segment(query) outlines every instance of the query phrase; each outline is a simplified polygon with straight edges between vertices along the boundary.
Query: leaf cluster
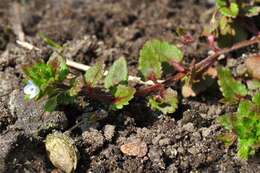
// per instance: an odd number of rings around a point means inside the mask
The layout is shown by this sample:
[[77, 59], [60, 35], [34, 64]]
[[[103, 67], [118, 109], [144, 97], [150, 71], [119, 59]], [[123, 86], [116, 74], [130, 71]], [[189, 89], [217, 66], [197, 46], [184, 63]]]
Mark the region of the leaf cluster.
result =
[[259, 1], [253, 1], [249, 2], [236, 0], [216, 0], [216, 11], [213, 15], [209, 26], [205, 27], [204, 31], [204, 35], [208, 36], [213, 34], [217, 39], [218, 45], [221, 47], [227, 47], [237, 42], [244, 40], [248, 37], [249, 33], [256, 32], [255, 20], [251, 18], [259, 15], [260, 11]]
[[237, 144], [238, 156], [243, 159], [248, 159], [251, 155], [255, 154], [256, 150], [260, 147], [259, 145], [260, 139], [260, 94], [259, 92], [253, 95], [251, 100], [246, 99], [246, 96], [248, 96], [248, 90], [245, 85], [238, 81], [233, 78], [229, 69], [222, 67], [218, 68], [218, 76], [219, 78], [218, 82], [223, 95], [225, 100], [232, 103], [239, 103], [238, 108], [236, 113], [232, 115], [227, 115], [221, 116], [218, 120], [229, 132], [221, 135], [219, 138], [221, 140], [225, 143], [226, 146], [229, 146], [235, 142], [235, 139], [237, 139]]
[[[124, 57], [118, 58], [106, 72], [104, 69], [104, 65], [100, 63], [97, 63], [85, 72], [84, 76], [74, 77], [72, 79], [68, 79], [69, 71], [63, 56], [62, 55], [63, 48], [52, 40], [42, 35], [41, 35], [46, 43], [55, 50], [47, 63], [39, 62], [31, 66], [25, 66], [24, 71], [28, 80], [32, 80], [34, 84], [40, 88], [40, 93], [37, 98], [38, 100], [44, 96], [47, 96], [47, 102], [45, 107], [47, 111], [52, 111], [59, 105], [72, 103], [76, 96], [77, 96], [84, 91], [87, 97], [102, 100], [108, 99], [111, 109], [121, 109], [126, 105], [128, 105], [130, 100], [134, 98], [136, 92], [136, 88], [128, 84], [128, 74], [127, 63]], [[160, 87], [159, 92], [156, 92], [151, 95], [147, 96], [147, 105], [151, 107], [154, 110], [158, 110], [165, 114], [176, 112], [178, 100], [177, 97], [177, 92], [169, 88], [164, 88], [163, 85], [156, 83], [157, 79], [160, 79], [162, 75], [162, 64], [167, 62], [170, 66], [173, 62], [179, 63], [182, 61], [183, 55], [182, 51], [174, 45], [158, 40], [152, 40], [147, 42], [141, 50], [140, 55], [138, 68], [144, 80], [152, 80]], [[96, 92], [106, 92], [108, 97], [102, 98], [101, 94]]]
[[66, 85], [62, 83], [66, 78], [69, 72], [68, 68], [63, 58], [59, 55], [55, 53], [51, 56], [51, 57], [47, 63], [41, 61], [32, 65], [27, 65], [23, 67], [23, 70], [27, 78], [27, 80], [31, 80], [38, 87], [40, 91], [37, 97], [36, 98], [37, 100], [43, 98], [41, 97], [47, 96], [48, 99], [45, 105], [45, 109], [48, 111], [52, 111], [56, 109], [56, 107], [60, 104], [68, 104], [72, 102], [73, 98], [73, 97], [70, 93], [70, 89], [73, 88], [73, 84], [71, 82], [71, 85]]
[[[173, 64], [177, 63], [181, 63], [183, 59], [183, 52], [176, 46], [163, 41], [158, 40], [154, 39], [146, 42], [140, 52], [138, 68], [140, 71], [144, 80], [153, 80], [156, 84], [156, 80], [161, 79], [162, 75], [163, 75], [163, 71], [166, 72], [167, 70], [163, 70], [165, 64], [174, 69], [175, 69]], [[166, 88], [161, 85], [160, 92], [155, 94], [148, 97], [148, 104], [153, 110], [157, 110], [165, 114], [170, 113], [174, 113], [177, 108], [178, 103], [177, 92], [170, 88]]]

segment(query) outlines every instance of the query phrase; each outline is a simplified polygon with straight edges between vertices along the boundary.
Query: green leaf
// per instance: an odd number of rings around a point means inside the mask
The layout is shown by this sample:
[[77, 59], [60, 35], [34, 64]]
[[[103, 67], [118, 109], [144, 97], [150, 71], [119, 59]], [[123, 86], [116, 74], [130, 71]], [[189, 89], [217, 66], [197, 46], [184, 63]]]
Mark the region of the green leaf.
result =
[[164, 62], [169, 62], [173, 61], [177, 62], [181, 62], [183, 58], [183, 54], [181, 50], [174, 45], [154, 39], [155, 40], [148, 41], [145, 43], [143, 48], [141, 49], [140, 54], [138, 68], [141, 72], [145, 79], [146, 80], [148, 80], [152, 78], [156, 78], [157, 79], [161, 77], [161, 63]]
[[72, 95], [70, 95], [69, 91], [65, 91], [59, 94], [57, 99], [58, 105], [69, 105], [74, 103], [75, 99], [76, 98]]
[[113, 64], [109, 70], [104, 82], [104, 85], [106, 89], [108, 89], [114, 86], [119, 84], [121, 82], [127, 81], [128, 77], [127, 63], [124, 57], [121, 57], [113, 63]]
[[33, 81], [33, 83], [37, 85], [41, 90], [45, 88], [49, 85], [49, 83], [53, 81], [55, 77], [55, 74], [52, 68], [48, 65], [44, 63], [40, 62], [41, 63], [34, 64], [30, 66], [25, 66], [23, 67], [23, 71], [26, 75], [27, 78]]
[[251, 6], [253, 7], [250, 6], [248, 7], [246, 7], [242, 8], [242, 10], [245, 16], [250, 17], [256, 16], [259, 15], [260, 11], [260, 6]]
[[57, 95], [54, 96], [50, 98], [48, 98], [47, 102], [45, 104], [45, 111], [50, 112], [54, 111], [58, 105], [57, 99]]
[[177, 62], [181, 62], [183, 58], [183, 54], [181, 50], [174, 45], [169, 44], [169, 43], [157, 40], [152, 40], [150, 47], [152, 50], [153, 48], [155, 52], [159, 57], [160, 62], [169, 62], [173, 60], [173, 61]]
[[225, 1], [221, 0], [217, 0], [216, 3], [217, 7], [222, 15], [227, 17], [231, 17], [235, 18], [239, 13], [239, 7], [237, 3], [233, 2], [230, 3], [230, 6], [227, 5], [229, 4]]
[[225, 7], [227, 4], [226, 0], [216, 0], [216, 4], [217, 8]]
[[220, 91], [221, 90], [224, 97], [227, 101], [235, 101], [239, 99], [239, 97], [242, 97], [247, 95], [247, 90], [245, 86], [241, 82], [236, 80], [233, 78], [231, 73], [228, 68], [227, 68], [222, 67], [218, 68], [218, 76], [219, 78], [218, 83], [220, 87]]
[[242, 117], [246, 117], [250, 116], [251, 111], [250, 110], [251, 106], [252, 108], [252, 104], [251, 102], [246, 100], [247, 101], [241, 101], [238, 108], [237, 113], [239, 116], [239, 117], [244, 116]]
[[238, 139], [238, 156], [242, 159], [246, 160], [250, 157], [249, 156], [254, 154], [255, 152], [255, 151], [252, 147], [254, 144], [255, 140], [253, 139]]
[[122, 85], [118, 85], [116, 89], [116, 91], [114, 95], [115, 99], [113, 103], [114, 108], [118, 109], [122, 109], [123, 107], [124, 106], [129, 104], [129, 102], [134, 96], [136, 90], [135, 89], [128, 86]]
[[234, 36], [235, 34], [235, 30], [233, 26], [233, 22], [232, 20], [228, 18], [223, 16], [223, 18], [222, 16], [219, 22], [220, 31], [221, 35], [229, 35]]
[[251, 80], [247, 81], [247, 86], [249, 90], [255, 90], [260, 89], [260, 81], [258, 80]]
[[156, 78], [157, 79], [161, 77], [161, 73], [162, 66], [161, 68], [161, 63], [157, 54], [155, 54], [155, 52], [153, 48], [151, 46], [152, 43], [150, 42], [146, 42], [143, 48], [141, 49], [140, 54], [138, 66], [138, 68], [144, 77], [145, 80], [148, 80], [152, 78]]
[[86, 82], [88, 86], [92, 87], [96, 87], [96, 86], [101, 79], [102, 79], [104, 71], [103, 73], [103, 65], [99, 63], [98, 63], [96, 64], [86, 71], [85, 75], [84, 76]]
[[178, 103], [177, 92], [173, 90], [170, 88], [169, 88], [163, 92], [162, 98], [159, 99], [155, 97], [150, 97], [149, 100], [148, 104], [151, 108], [152, 110], [156, 110], [160, 111], [164, 114], [173, 113], [175, 112], [178, 106]]
[[[231, 116], [223, 116], [220, 118], [218, 118], [219, 122], [227, 129], [235, 134], [238, 140], [238, 148], [238, 156], [242, 159], [248, 159], [249, 156], [255, 154], [256, 148], [257, 150], [260, 146], [260, 114], [260, 93], [257, 93], [252, 99], [252, 101], [248, 100], [245, 100], [241, 101], [237, 110], [236, 115], [229, 117]], [[227, 142], [229, 141], [225, 141], [223, 142]]]
[[63, 81], [67, 76], [69, 72], [69, 70], [63, 57], [57, 53], [55, 52], [54, 52], [48, 61], [47, 64], [52, 67], [53, 72], [54, 70], [55, 75], [55, 79], [58, 81]]
[[47, 37], [47, 36], [42, 33], [39, 33], [39, 35], [47, 45], [48, 45], [55, 50], [59, 52], [62, 51], [63, 48], [61, 48], [63, 47], [51, 39]]
[[230, 12], [232, 13], [230, 13], [232, 17], [236, 17], [239, 13], [239, 7], [237, 3], [233, 2], [231, 2], [230, 7]]
[[76, 77], [73, 81], [71, 81], [70, 87], [71, 87], [68, 92], [70, 96], [75, 96], [81, 91], [84, 86], [84, 81], [83, 76], [79, 75], [81, 76]]
[[257, 93], [257, 94], [253, 96], [252, 101], [259, 106], [260, 106], [260, 93]]
[[229, 115], [224, 115], [219, 117], [218, 116], [217, 120], [223, 127], [224, 125], [224, 128], [230, 131], [233, 129], [232, 122], [232, 117]]
[[234, 134], [230, 133], [226, 133], [222, 134], [218, 136], [217, 135], [217, 139], [223, 142], [226, 148], [230, 147], [234, 142], [235, 138]]

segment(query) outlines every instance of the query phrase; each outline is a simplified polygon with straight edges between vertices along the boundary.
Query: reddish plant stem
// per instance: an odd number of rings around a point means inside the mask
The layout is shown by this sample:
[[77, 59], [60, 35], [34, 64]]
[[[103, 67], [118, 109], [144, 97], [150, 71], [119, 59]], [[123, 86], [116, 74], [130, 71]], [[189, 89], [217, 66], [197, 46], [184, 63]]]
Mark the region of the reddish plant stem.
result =
[[[236, 44], [229, 48], [226, 48], [216, 52], [216, 53], [207, 57], [201, 61], [195, 64], [193, 62], [189, 69], [186, 69], [181, 65], [177, 63], [173, 63], [172, 65], [178, 67], [176, 68], [179, 72], [172, 76], [168, 78], [162, 83], [157, 83], [157, 82], [154, 75], [151, 75], [149, 79], [154, 81], [155, 85], [138, 88], [135, 94], [135, 96], [144, 96], [151, 93], [159, 92], [159, 94], [162, 94], [165, 89], [168, 85], [172, 85], [173, 82], [176, 82], [180, 80], [184, 77], [192, 70], [196, 72], [197, 73], [199, 73], [205, 70], [209, 67], [216, 61], [217, 61], [219, 56], [244, 47], [248, 46], [253, 44], [260, 43], [260, 35], [259, 35], [254, 38], [250, 40], [243, 41]], [[107, 93], [103, 92], [101, 89], [97, 88], [86, 87], [84, 91], [85, 91], [85, 95], [92, 99], [108, 103], [112, 103], [116, 101], [115, 98]]]
[[195, 67], [196, 71], [200, 71], [205, 69], [212, 65], [217, 59], [220, 55], [228, 53], [241, 48], [248, 46], [253, 44], [260, 43], [260, 35], [259, 35], [254, 38], [250, 40], [243, 41], [236, 44], [229, 48], [225, 48], [221, 50], [210, 56], [209, 56], [201, 61], [199, 63], [195, 64]]
[[165, 87], [164, 86], [164, 85], [160, 83], [156, 83], [155, 85], [145, 87], [137, 90], [135, 94], [137, 96], [143, 96], [152, 92], [155, 92], [160, 90]]
[[166, 81], [162, 84], [168, 85], [174, 82], [181, 80], [187, 73], [188, 72], [180, 72], [178, 73], [173, 76], [172, 76], [165, 80]]
[[184, 66], [181, 64], [175, 61], [171, 61], [170, 64], [171, 66], [179, 72], [184, 72], [186, 70]]
[[[193, 63], [193, 68], [191, 67], [188, 69], [195, 69], [193, 70], [197, 73], [199, 73], [206, 70], [208, 68], [215, 62], [217, 61], [219, 56], [233, 51], [244, 47], [258, 43], [260, 43], [260, 35], [259, 35], [254, 38], [250, 40], [243, 41], [236, 44], [229, 48], [225, 48], [216, 52], [216, 53], [207, 57], [201, 61], [195, 64], [195, 66]], [[186, 71], [179, 71], [178, 73], [171, 77], [167, 79], [161, 84], [156, 83], [155, 85], [146, 87], [138, 90], [137, 89], [136, 96], [143, 96], [148, 94], [152, 92], [157, 92], [162, 90], [165, 86], [177, 81], [181, 80], [184, 76], [185, 77], [188, 72], [191, 72], [188, 70], [184, 70]]]

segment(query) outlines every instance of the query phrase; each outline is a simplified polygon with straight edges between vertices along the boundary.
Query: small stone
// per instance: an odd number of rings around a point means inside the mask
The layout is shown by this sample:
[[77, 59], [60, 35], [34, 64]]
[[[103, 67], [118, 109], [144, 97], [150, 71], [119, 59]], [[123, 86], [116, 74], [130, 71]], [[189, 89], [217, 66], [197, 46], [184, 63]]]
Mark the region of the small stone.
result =
[[184, 125], [183, 124], [183, 128], [185, 131], [192, 132], [194, 131], [194, 127], [193, 123], [188, 123]]
[[126, 155], [131, 156], [144, 157], [146, 154], [148, 150], [147, 145], [146, 143], [138, 139], [134, 140], [132, 140], [132, 141], [122, 145], [120, 148], [121, 151]]
[[200, 152], [198, 148], [195, 146], [194, 146], [190, 148], [189, 147], [188, 152], [194, 155], [198, 154]]
[[159, 145], [161, 146], [165, 146], [170, 144], [171, 143], [171, 139], [169, 138], [164, 138], [160, 140], [159, 141]]
[[174, 163], [170, 165], [169, 165], [167, 169], [167, 173], [174, 173], [178, 172], [178, 169]]
[[177, 151], [180, 153], [184, 153], [184, 149], [181, 145], [180, 147], [178, 147]]
[[161, 134], [157, 135], [157, 136], [153, 138], [152, 143], [154, 145], [156, 145], [160, 142], [158, 141], [164, 137], [164, 135], [162, 134]]
[[257, 56], [252, 56], [247, 58], [245, 62], [246, 66], [246, 67], [248, 71], [252, 76], [254, 78], [260, 80], [260, 55], [255, 55]]
[[178, 152], [175, 147], [171, 146], [169, 146], [165, 149], [165, 153], [169, 158], [173, 159], [176, 158], [176, 157], [178, 153]]
[[86, 131], [82, 133], [83, 140], [85, 144], [85, 145], [89, 146], [87, 148], [87, 152], [94, 152], [99, 148], [101, 148], [104, 144], [104, 138], [102, 134], [98, 130], [94, 129], [91, 128], [89, 131]]
[[148, 156], [153, 163], [153, 165], [162, 169], [165, 169], [165, 163], [163, 161], [162, 157], [163, 153], [161, 149], [156, 147], [151, 147], [149, 151]]
[[209, 128], [202, 128], [202, 136], [205, 138], [209, 136], [211, 132], [211, 129]]
[[197, 141], [201, 140], [201, 134], [199, 132], [195, 131], [195, 133], [194, 131], [191, 137], [191, 139], [195, 139], [193, 140]]
[[243, 64], [241, 64], [237, 66], [236, 71], [238, 76], [244, 76], [245, 72], [246, 74], [247, 69], [245, 65]]
[[232, 58], [228, 58], [227, 61], [227, 67], [234, 67], [236, 65], [237, 61], [237, 60]]
[[105, 125], [104, 130], [104, 136], [106, 140], [111, 141], [114, 136], [115, 132], [115, 126], [113, 125]]

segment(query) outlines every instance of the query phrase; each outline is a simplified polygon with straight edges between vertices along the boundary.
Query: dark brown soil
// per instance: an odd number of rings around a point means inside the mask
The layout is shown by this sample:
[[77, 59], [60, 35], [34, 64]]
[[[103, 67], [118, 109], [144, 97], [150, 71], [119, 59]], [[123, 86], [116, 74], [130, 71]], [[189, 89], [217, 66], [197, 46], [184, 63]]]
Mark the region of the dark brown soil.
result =
[[[46, 135], [54, 129], [64, 131], [74, 125], [77, 117], [81, 117], [83, 112], [89, 114], [95, 112], [99, 113], [103, 111], [100, 105], [94, 106], [82, 111], [74, 107], [66, 109], [62, 112], [55, 112], [50, 115], [42, 115], [42, 103], [23, 103], [21, 92], [23, 75], [21, 71], [21, 65], [40, 58], [47, 60], [52, 50], [46, 47], [37, 34], [41, 32], [61, 44], [67, 43], [74, 47], [73, 52], [67, 52], [66, 57], [85, 64], [92, 64], [98, 61], [102, 61], [109, 65], [117, 58], [123, 55], [127, 58], [130, 74], [137, 74], [136, 68], [139, 51], [145, 41], [156, 37], [174, 43], [180, 43], [176, 32], [178, 28], [182, 28], [191, 34], [196, 40], [191, 46], [183, 47], [185, 54], [185, 61], [189, 62], [194, 58], [198, 60], [207, 55], [207, 46], [200, 37], [203, 27], [208, 21], [212, 5], [205, 0], [98, 0], [94, 1], [88, 0], [0, 0], [0, 173], [51, 172], [54, 168], [48, 160], [43, 141]], [[219, 101], [221, 94], [216, 88], [212, 87], [194, 99], [182, 99], [178, 111], [172, 115], [161, 117], [148, 109], [141, 103], [133, 103], [122, 111], [109, 113], [107, 117], [83, 132], [79, 129], [73, 130], [72, 135], [80, 152], [80, 158], [76, 172], [93, 172], [97, 173], [110, 172], [176, 172], [180, 173], [197, 172], [209, 173], [214, 172], [236, 173], [243, 172], [247, 173], [260, 172], [260, 163], [256, 156], [247, 162], [239, 160], [236, 156], [236, 149], [233, 145], [228, 151], [216, 138], [223, 130], [215, 119], [222, 114], [234, 111], [234, 108], [222, 105]], [[148, 153], [142, 158], [126, 156], [120, 150], [120, 146], [127, 141], [138, 138], [143, 140], [148, 146]], [[19, 36], [19, 26], [25, 35], [25, 39], [40, 48], [41, 52], [25, 50], [14, 43]], [[239, 51], [233, 58], [237, 58], [242, 55]], [[241, 62], [235, 62], [235, 67]], [[244, 53], [249, 54], [248, 49]]]

